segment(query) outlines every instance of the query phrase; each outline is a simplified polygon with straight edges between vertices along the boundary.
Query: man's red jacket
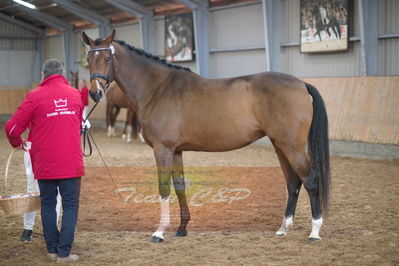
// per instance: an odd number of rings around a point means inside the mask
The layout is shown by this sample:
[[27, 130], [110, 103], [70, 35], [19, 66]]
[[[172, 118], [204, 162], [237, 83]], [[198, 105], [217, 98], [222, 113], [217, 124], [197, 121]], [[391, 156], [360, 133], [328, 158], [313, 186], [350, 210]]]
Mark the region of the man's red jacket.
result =
[[13, 147], [17, 147], [22, 144], [21, 135], [29, 125], [29, 132], [28, 141], [32, 142], [30, 153], [35, 179], [59, 179], [79, 177], [84, 175], [84, 169], [83, 156], [80, 138], [80, 131], [82, 119], [83, 106], [81, 96], [78, 90], [68, 85], [67, 79], [60, 75], [52, 75], [44, 80], [37, 88], [29, 92], [13, 116], [9, 119], [5, 125], [5, 131], [10, 143]]

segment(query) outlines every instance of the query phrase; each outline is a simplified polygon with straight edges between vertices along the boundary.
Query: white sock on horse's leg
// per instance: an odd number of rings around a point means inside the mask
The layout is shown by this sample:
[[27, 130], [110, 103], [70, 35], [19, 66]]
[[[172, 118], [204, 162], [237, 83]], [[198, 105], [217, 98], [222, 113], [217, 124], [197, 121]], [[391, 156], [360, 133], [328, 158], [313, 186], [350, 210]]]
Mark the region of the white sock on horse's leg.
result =
[[323, 219], [321, 216], [320, 218], [315, 220], [315, 219], [312, 218], [312, 230], [309, 236], [309, 240], [314, 240], [321, 239], [319, 235], [320, 230], [323, 223]]
[[163, 199], [162, 198], [160, 199], [161, 209], [161, 216], [159, 226], [157, 230], [157, 231], [152, 234], [153, 237], [157, 237], [163, 239], [164, 239], [163, 234], [166, 230], [170, 224], [169, 202], [169, 195], [167, 198]]
[[126, 138], [128, 143], [132, 142], [132, 126], [130, 125], [128, 125], [126, 131], [127, 136]]
[[110, 126], [108, 126], [107, 131], [107, 136], [110, 137], [112, 136], [112, 127]]
[[276, 235], [281, 236], [283, 236], [287, 234], [289, 229], [293, 227], [293, 216], [289, 216], [291, 217], [284, 217], [283, 220], [282, 224], [280, 228], [276, 233]]

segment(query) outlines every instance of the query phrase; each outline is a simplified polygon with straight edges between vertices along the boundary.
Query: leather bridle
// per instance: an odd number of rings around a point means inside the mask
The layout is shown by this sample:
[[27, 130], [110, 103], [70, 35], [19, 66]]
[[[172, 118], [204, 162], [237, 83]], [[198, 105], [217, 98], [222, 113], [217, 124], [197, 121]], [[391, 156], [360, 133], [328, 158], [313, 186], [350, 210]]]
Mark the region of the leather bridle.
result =
[[[115, 53], [115, 49], [113, 45], [108, 46], [110, 47], [92, 48], [88, 51], [89, 53], [93, 52], [102, 51], [108, 51], [110, 54], [110, 60], [109, 64], [108, 73], [107, 75], [96, 73], [91, 74], [90, 79], [90, 80], [94, 80], [101, 86], [100, 88], [103, 92], [104, 96], [110, 84], [113, 80], [113, 57]], [[100, 78], [106, 81], [106, 83], [104, 86], [103, 83], [98, 79]]]

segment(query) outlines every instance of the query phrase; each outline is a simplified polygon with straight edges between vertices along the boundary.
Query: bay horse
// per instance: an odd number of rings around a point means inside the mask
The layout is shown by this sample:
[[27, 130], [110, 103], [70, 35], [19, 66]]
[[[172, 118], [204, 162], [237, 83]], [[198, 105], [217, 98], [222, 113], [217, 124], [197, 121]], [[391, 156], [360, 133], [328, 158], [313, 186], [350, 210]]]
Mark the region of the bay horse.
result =
[[127, 110], [125, 125], [122, 137], [126, 139], [129, 144], [132, 140], [132, 136], [135, 140], [139, 135], [141, 140], [143, 140], [140, 133], [140, 126], [138, 122], [137, 115], [130, 105], [129, 100], [123, 92], [115, 82], [112, 82], [109, 87], [106, 97], [107, 101], [106, 106], [106, 121], [107, 133], [108, 137], [116, 137], [115, 126], [116, 119], [119, 113], [121, 108], [126, 108]]
[[330, 183], [328, 128], [327, 114], [322, 98], [315, 87], [288, 74], [269, 72], [224, 79], [206, 79], [183, 67], [170, 64], [142, 50], [129, 45], [122, 41], [114, 40], [115, 30], [112, 34], [103, 39], [93, 40], [82, 31], [82, 39], [90, 48], [87, 58], [91, 76], [90, 92], [93, 101], [99, 101], [106, 92], [111, 81], [115, 81], [134, 105], [146, 141], [153, 149], [158, 171], [158, 182], [161, 210], [161, 216], [158, 228], [151, 236], [151, 242], [160, 242], [164, 240], [163, 234], [170, 224], [169, 205], [170, 187], [172, 179], [179, 202], [181, 220], [175, 236], [186, 236], [190, 215], [185, 193], [183, 166], [183, 151], [223, 152], [241, 148], [265, 136], [269, 137], [275, 149], [287, 183], [288, 199], [282, 224], [276, 235], [286, 235], [292, 226], [299, 193], [302, 183], [309, 194], [312, 218], [312, 229], [309, 237], [309, 241], [320, 240], [319, 232], [324, 218], [328, 214]]

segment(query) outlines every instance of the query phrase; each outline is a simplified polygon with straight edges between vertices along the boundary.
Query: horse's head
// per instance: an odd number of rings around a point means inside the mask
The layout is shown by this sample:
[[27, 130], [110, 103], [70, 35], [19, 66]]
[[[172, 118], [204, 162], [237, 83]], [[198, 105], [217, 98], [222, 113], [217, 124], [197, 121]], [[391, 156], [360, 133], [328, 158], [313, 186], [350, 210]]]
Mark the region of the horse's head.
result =
[[87, 58], [89, 66], [90, 76], [90, 95], [92, 99], [96, 102], [100, 100], [105, 93], [108, 88], [109, 84], [113, 81], [113, 57], [115, 52], [115, 48], [112, 44], [115, 34], [115, 30], [113, 30], [112, 34], [107, 37], [103, 39], [99, 39], [95, 40], [91, 39], [85, 32], [82, 32], [82, 38], [85, 44], [89, 45], [90, 47]]

